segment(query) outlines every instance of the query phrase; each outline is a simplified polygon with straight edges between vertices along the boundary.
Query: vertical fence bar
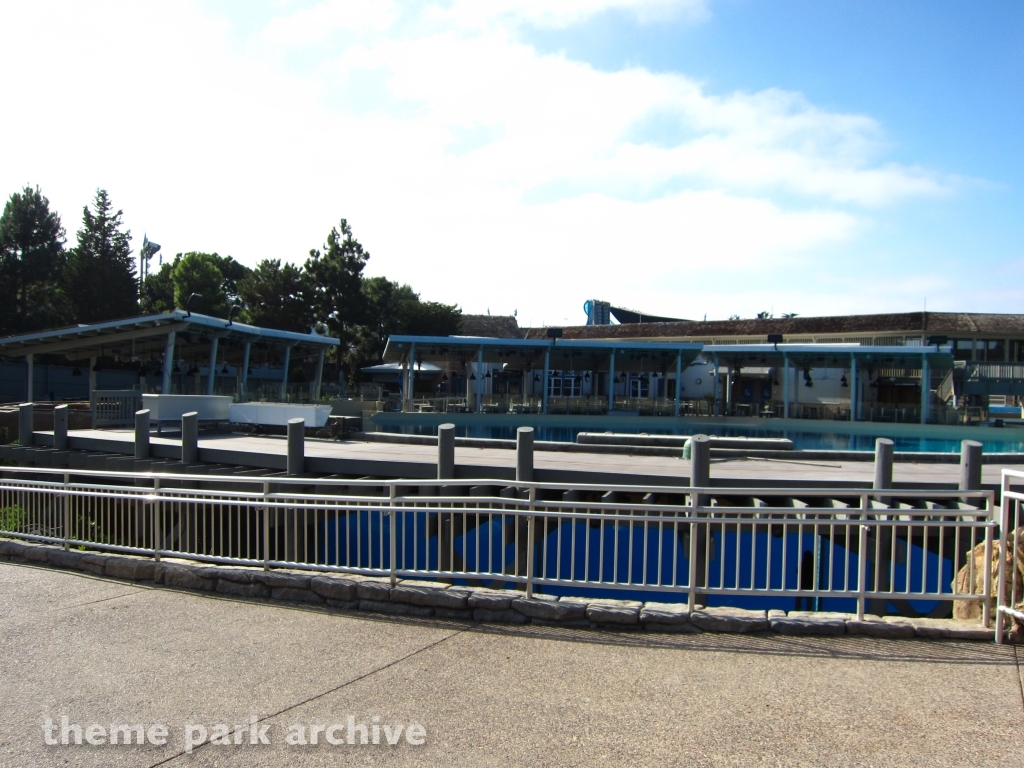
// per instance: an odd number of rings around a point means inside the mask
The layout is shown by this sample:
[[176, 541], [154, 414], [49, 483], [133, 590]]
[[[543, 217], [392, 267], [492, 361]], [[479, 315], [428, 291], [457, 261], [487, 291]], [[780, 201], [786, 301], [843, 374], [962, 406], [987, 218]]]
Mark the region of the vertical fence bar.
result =
[[[1003, 620], [999, 608], [1002, 604], [1005, 588], [1005, 563], [1007, 555], [1007, 539], [1009, 530], [1010, 506], [1013, 501], [1008, 495], [1010, 487], [1010, 478], [1004, 469], [1001, 477], [1000, 512], [1001, 510], [999, 549], [999, 558], [997, 582], [996, 613], [995, 642], [1001, 645], [1003, 641]], [[1016, 569], [1016, 550], [1013, 557]], [[992, 513], [990, 520], [994, 517], [994, 508], [991, 508]], [[974, 558], [970, 557], [972, 563]]]
[[531, 487], [529, 490], [529, 515], [527, 519], [526, 566], [526, 596], [528, 599], [533, 597], [534, 557], [535, 515], [533, 513], [535, 508], [536, 498], [536, 488]]
[[[698, 538], [695, 524], [692, 521], [689, 526], [689, 536], [688, 611], [691, 615], [695, 611], [696, 602], [697, 558], [697, 550]], [[690, 514], [691, 520], [696, 520], [698, 501], [698, 494], [691, 494], [690, 499], [691, 507]]]
[[[992, 551], [992, 533], [993, 529], [991, 523], [985, 526], [984, 556], [986, 565], [985, 581], [983, 592], [984, 599], [982, 607], [982, 619], [984, 628], [988, 629], [991, 625], [991, 608], [990, 601], [991, 597], [992, 571], [991, 559]], [[1004, 570], [1001, 557], [1001, 561], [998, 567], [1000, 570]]]
[[63, 477], [62, 512], [63, 542], [63, 550], [69, 551], [70, 515], [68, 497], [68, 487], [70, 475], [66, 472]]
[[397, 493], [397, 487], [393, 482], [389, 486], [389, 502], [391, 523], [390, 526], [390, 581], [391, 587], [395, 587], [397, 583], [397, 540], [398, 512], [395, 505], [395, 500]]
[[269, 490], [270, 486], [269, 482], [263, 482], [263, 489], [263, 567], [264, 571], [269, 570], [270, 536], [270, 523], [269, 518], [270, 510], [268, 504]]
[[859, 529], [858, 584], [857, 615], [858, 621], [864, 621], [866, 591], [866, 583], [867, 541], [868, 527], [862, 524]]
[[153, 529], [154, 533], [154, 560], [159, 563], [160, 559], [163, 540], [162, 533], [163, 524], [162, 503], [160, 496], [160, 478], [154, 477], [154, 494], [156, 498], [153, 503], [154, 515]]

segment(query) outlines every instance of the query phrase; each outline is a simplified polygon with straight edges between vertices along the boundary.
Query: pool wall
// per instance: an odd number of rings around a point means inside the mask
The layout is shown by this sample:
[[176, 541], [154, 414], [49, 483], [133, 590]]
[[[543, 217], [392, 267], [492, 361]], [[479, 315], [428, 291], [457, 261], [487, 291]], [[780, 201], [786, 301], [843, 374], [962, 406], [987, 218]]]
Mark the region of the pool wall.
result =
[[[457, 427], [503, 429], [511, 431], [520, 426], [531, 426], [549, 434], [583, 431], [604, 431], [659, 434], [690, 434], [724, 432], [729, 431], [787, 434], [847, 435], [862, 438], [855, 443], [862, 444], [865, 438], [886, 437], [903, 442], [916, 440], [933, 446], [919, 449], [952, 452], [959, 452], [959, 441], [967, 439], [979, 441], [986, 445], [986, 450], [1016, 450], [1016, 448], [995, 448], [998, 443], [1024, 443], [1024, 429], [1009, 427], [958, 426], [792, 419], [771, 419], [747, 417], [666, 417], [627, 415], [593, 415], [430, 413], [382, 412], [373, 415], [364, 427], [365, 431], [434, 431], [442, 423], [454, 423]], [[575, 435], [554, 439], [573, 441]], [[870, 441], [861, 449], [870, 450]]]

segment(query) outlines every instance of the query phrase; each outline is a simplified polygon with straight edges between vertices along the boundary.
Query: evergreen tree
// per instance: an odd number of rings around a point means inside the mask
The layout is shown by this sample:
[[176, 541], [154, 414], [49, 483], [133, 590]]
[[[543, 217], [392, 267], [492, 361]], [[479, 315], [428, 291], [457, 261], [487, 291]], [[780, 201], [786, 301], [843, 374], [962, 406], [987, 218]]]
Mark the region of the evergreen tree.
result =
[[174, 285], [172, 274], [174, 263], [169, 262], [161, 265], [159, 271], [148, 274], [144, 282], [140, 297], [141, 313], [146, 314], [156, 314], [170, 312], [175, 308]]
[[298, 332], [308, 332], [313, 322], [313, 314], [307, 302], [308, 289], [306, 285], [306, 278], [299, 267], [276, 260], [267, 259], [260, 262], [255, 269], [239, 281], [238, 290], [247, 307], [245, 317], [247, 321], [259, 326]]
[[415, 335], [444, 336], [458, 334], [461, 329], [461, 310], [456, 306], [433, 302], [422, 302], [411, 286], [391, 281], [384, 277], [373, 277], [362, 280], [363, 303], [366, 309], [364, 322], [356, 329], [354, 342], [343, 362], [343, 367], [349, 380], [354, 383], [360, 379], [363, 367], [380, 363], [389, 335]]
[[65, 263], [65, 231], [57, 214], [49, 210], [49, 202], [38, 189], [26, 186], [22, 192], [11, 194], [0, 217], [0, 335], [29, 332], [53, 327], [69, 320], [69, 315], [62, 293], [61, 279]]
[[329, 330], [346, 345], [353, 340], [356, 326], [364, 321], [367, 305], [362, 286], [362, 272], [370, 255], [353, 236], [351, 228], [346, 219], [341, 219], [339, 226], [331, 229], [323, 252], [313, 248], [304, 266], [306, 277], [306, 301], [313, 317], [326, 323]]
[[185, 309], [189, 296], [193, 293], [198, 293], [203, 297], [195, 301], [190, 309], [200, 313], [218, 317], [227, 317], [229, 300], [224, 285], [224, 277], [220, 268], [220, 257], [215, 254], [196, 252], [190, 252], [176, 257], [171, 275], [175, 306], [180, 309]]
[[65, 289], [73, 308], [76, 322], [90, 323], [129, 317], [138, 314], [138, 285], [134, 260], [131, 255], [130, 233], [122, 230], [122, 210], [112, 213], [112, 205], [106, 190], [98, 189], [93, 204], [94, 212], [84, 207], [82, 228], [77, 233], [78, 245], [71, 251], [65, 275]]

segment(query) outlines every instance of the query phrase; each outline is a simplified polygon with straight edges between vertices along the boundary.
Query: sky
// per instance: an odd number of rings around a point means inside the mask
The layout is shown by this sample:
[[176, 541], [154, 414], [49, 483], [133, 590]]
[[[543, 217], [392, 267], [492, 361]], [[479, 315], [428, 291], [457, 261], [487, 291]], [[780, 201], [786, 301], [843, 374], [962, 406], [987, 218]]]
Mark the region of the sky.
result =
[[520, 325], [582, 324], [584, 301], [597, 299], [659, 315], [709, 320], [767, 312], [812, 315], [912, 311], [1022, 312], [1024, 277], [1024, 3], [864, 0], [313, 0], [65, 2], [0, 0], [0, 196], [37, 184], [63, 218], [70, 245], [96, 188], [107, 189], [139, 247], [146, 233], [164, 252], [214, 251], [253, 266], [266, 257], [301, 263], [343, 217], [372, 256], [365, 272], [411, 284], [423, 299], [457, 304], [467, 313], [517, 314]]

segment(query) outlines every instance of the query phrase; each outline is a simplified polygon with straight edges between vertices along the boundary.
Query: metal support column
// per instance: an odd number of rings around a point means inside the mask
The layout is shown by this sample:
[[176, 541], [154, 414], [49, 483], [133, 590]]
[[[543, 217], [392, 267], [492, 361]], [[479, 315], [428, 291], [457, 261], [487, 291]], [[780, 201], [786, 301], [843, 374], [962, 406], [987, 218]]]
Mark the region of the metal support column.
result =
[[680, 414], [680, 406], [682, 382], [681, 378], [682, 374], [682, 355], [681, 352], [677, 354], [676, 363], [675, 395], [674, 398], [674, 416], [678, 417]]
[[94, 356], [89, 358], [89, 396], [91, 416], [91, 425], [94, 429], [96, 425], [96, 408], [95, 395], [97, 380], [97, 373], [96, 369], [98, 361], [97, 357]]
[[859, 387], [858, 376], [857, 359], [855, 355], [851, 355], [851, 379], [849, 383], [850, 391], [850, 421], [858, 421], [859, 399]]
[[930, 362], [926, 354], [922, 354], [921, 400], [921, 415], [920, 424], [928, 424], [930, 400], [931, 384], [931, 379]]
[[27, 388], [25, 401], [30, 402], [34, 400], [34, 353], [30, 353], [26, 355], [26, 372], [27, 376], [26, 383]]
[[247, 385], [251, 346], [251, 342], [246, 342], [244, 346], [243, 357], [241, 371], [239, 394], [239, 401], [244, 402], [248, 401]]
[[172, 375], [174, 364], [176, 334], [173, 330], [167, 334], [165, 345], [162, 372], [162, 381], [161, 394], [170, 394], [172, 383]]
[[719, 369], [719, 363], [718, 356], [715, 354], [714, 359], [714, 415], [719, 416], [719, 392], [720, 388]]
[[209, 365], [209, 370], [206, 389], [206, 395], [214, 395], [216, 372], [217, 374], [217, 356], [219, 341], [219, 337], [215, 335], [211, 341]]
[[550, 359], [550, 348], [545, 350], [542, 386], [542, 413], [547, 414], [548, 412], [549, 373]]
[[286, 346], [283, 366], [283, 370], [281, 390], [281, 401], [284, 402], [287, 398], [287, 390], [291, 350], [291, 346]]
[[784, 375], [783, 379], [784, 397], [784, 410], [783, 415], [787, 420], [790, 416], [790, 395], [791, 391], [790, 374], [790, 365], [788, 355], [784, 354], [783, 359]]
[[616, 382], [615, 357], [616, 350], [612, 349], [610, 353], [609, 375], [608, 386], [608, 412], [611, 413], [614, 409], [615, 387]]
[[483, 359], [484, 349], [482, 345], [481, 345], [478, 351], [477, 370], [477, 385], [476, 412], [478, 413], [482, 412], [483, 382], [484, 375], [483, 370]]
[[320, 400], [320, 396], [325, 356], [325, 350], [321, 349], [318, 355], [317, 365], [311, 398], [314, 402], [318, 402]]
[[416, 344], [411, 342], [408, 363], [408, 371], [406, 381], [406, 396], [407, 406], [402, 410], [413, 411], [415, 379]]

